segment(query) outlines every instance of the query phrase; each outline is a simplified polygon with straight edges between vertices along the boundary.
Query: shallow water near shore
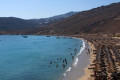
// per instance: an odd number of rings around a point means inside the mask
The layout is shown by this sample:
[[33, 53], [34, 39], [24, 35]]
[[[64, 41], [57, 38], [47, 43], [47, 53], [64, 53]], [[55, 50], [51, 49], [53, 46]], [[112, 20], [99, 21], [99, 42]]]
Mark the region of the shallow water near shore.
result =
[[[90, 54], [88, 53], [88, 49], [90, 49], [90, 46], [85, 42], [87, 41], [83, 41], [83, 44], [81, 49], [80, 50], [80, 51], [76, 57], [77, 63], [76, 64], [72, 64], [71, 66], [71, 70], [65, 74], [67, 75], [62, 79], [64, 80], [87, 80], [87, 79], [88, 77], [89, 76], [86, 76], [86, 74], [85, 69], [89, 67], [88, 66], [90, 63]], [[87, 77], [87, 78], [85, 79], [82, 77], [84, 76]]]
[[[74, 51], [75, 47], [77, 50], [76, 54], [77, 53], [79, 53], [82, 44], [82, 40], [78, 39], [71, 38], [67, 37], [62, 37], [61, 35], [58, 39], [56, 36], [45, 37], [47, 36], [30, 36], [26, 37], [26, 38], [20, 35], [0, 35], [0, 80], [62, 80], [63, 76], [63, 75], [66, 71], [72, 64], [73, 60], [71, 54], [75, 56]], [[64, 69], [62, 65], [63, 61], [66, 57], [67, 61], [67, 65]], [[58, 66], [56, 69], [56, 64], [58, 64]], [[51, 60], [52, 64], [50, 64], [50, 62]]]

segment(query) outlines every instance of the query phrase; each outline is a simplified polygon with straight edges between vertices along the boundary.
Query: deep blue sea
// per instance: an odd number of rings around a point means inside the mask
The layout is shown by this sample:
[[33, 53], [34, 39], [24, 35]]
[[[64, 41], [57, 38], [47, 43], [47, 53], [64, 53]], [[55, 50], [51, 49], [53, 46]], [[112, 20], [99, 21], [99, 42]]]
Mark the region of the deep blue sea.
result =
[[[58, 39], [56, 36], [49, 36], [51, 37], [43, 36], [29, 36], [26, 38], [25, 38], [21, 35], [0, 35], [0, 80], [62, 80], [63, 76], [63, 72], [64, 74], [67, 68], [68, 69], [72, 64], [73, 60], [71, 55], [75, 56], [75, 49], [76, 47], [76, 53], [79, 53], [82, 43], [82, 41], [81, 40], [67, 37], [62, 37], [61, 35]], [[64, 69], [62, 65], [63, 63], [63, 59], [65, 59], [65, 57], [67, 61], [67, 65], [64, 61], [65, 67]], [[50, 60], [53, 63], [51, 64], [50, 65]]]

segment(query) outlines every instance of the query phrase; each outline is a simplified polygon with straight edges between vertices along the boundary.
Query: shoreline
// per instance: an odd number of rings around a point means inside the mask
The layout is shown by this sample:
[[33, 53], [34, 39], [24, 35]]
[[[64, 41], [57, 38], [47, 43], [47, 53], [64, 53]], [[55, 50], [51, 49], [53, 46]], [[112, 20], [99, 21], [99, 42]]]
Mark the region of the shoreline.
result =
[[89, 58], [90, 62], [86, 68], [84, 68], [85, 74], [80, 78], [77, 80], [93, 80], [91, 76], [89, 75], [93, 74], [93, 71], [92, 71], [89, 69], [90, 67], [90, 64], [91, 64], [93, 64], [94, 57], [95, 58], [93, 54], [93, 50], [95, 49], [93, 44], [92, 44], [89, 42], [86, 43], [89, 44], [90, 54], [90, 60]]
[[[91, 63], [90, 56], [88, 53], [87, 49], [90, 49], [91, 48], [89, 44], [88, 44], [86, 40], [82, 39], [83, 38], [71, 37], [74, 38], [82, 40], [83, 43], [81, 44], [83, 45], [80, 50], [76, 57], [75, 61], [77, 62], [73, 62], [72, 66], [70, 67], [66, 70], [67, 72], [66, 73], [65, 72], [66, 76], [64, 76], [63, 80], [82, 80], [86, 78], [83, 78], [85, 76], [86, 77], [86, 72], [89, 72], [85, 69], [88, 69], [88, 67]], [[71, 69], [68, 71], [67, 71], [69, 68]]]
[[[88, 44], [89, 44], [89, 48], [92, 50], [88, 58], [86, 56], [87, 62], [89, 61], [89, 64], [88, 62], [86, 67], [85, 65], [82, 69], [77, 69], [77, 71], [81, 71], [80, 75], [79, 73], [71, 74], [70, 78], [71, 77], [75, 77], [75, 79], [66, 79], [69, 80], [96, 80], [94, 79], [98, 80], [98, 79], [102, 80], [105, 79], [103, 80], [110, 79], [108, 80], [116, 79], [120, 79], [119, 73], [120, 75], [120, 69], [119, 67], [120, 63], [117, 61], [120, 61], [118, 58], [120, 58], [119, 54], [117, 53], [120, 53], [120, 40], [119, 40], [120, 38], [115, 38], [110, 36], [106, 34], [106, 35], [90, 34], [86, 34], [88, 35], [74, 35], [64, 36], [66, 37], [70, 37], [78, 39], [82, 39], [87, 42], [85, 43]], [[80, 56], [84, 56], [81, 54], [85, 54], [83, 51], [82, 53], [78, 55]], [[83, 62], [85, 62], [84, 59], [86, 57], [83, 57]], [[108, 60], [112, 60], [111, 64], [109, 64], [110, 61]], [[102, 75], [98, 74], [100, 71]], [[110, 51], [110, 53], [105, 52], [107, 51]], [[101, 54], [102, 54], [102, 56], [98, 55]], [[112, 69], [110, 72], [110, 68]], [[40, 36], [42, 35], [37, 35]], [[80, 63], [79, 61], [78, 64]], [[104, 71], [102, 70], [105, 69]], [[53, 36], [55, 36], [54, 34]], [[77, 78], [76, 76], [77, 74]], [[104, 66], [105, 65], [107, 66]], [[103, 73], [105, 74], [102, 74]], [[114, 74], [116, 75], [113, 75]]]

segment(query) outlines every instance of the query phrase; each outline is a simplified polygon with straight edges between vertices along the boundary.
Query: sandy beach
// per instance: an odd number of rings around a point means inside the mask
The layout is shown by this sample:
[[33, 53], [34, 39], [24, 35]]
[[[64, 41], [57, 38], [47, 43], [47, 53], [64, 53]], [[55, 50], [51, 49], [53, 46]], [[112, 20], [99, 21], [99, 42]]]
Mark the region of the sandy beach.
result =
[[[87, 41], [90, 46], [91, 49], [90, 58], [91, 56], [90, 61], [91, 61], [90, 66], [87, 67], [89, 68], [84, 69], [85, 71], [85, 75], [78, 79], [79, 80], [120, 80], [120, 71], [119, 67], [120, 63], [120, 57], [119, 53], [120, 49], [120, 42], [119, 38], [117, 38], [104, 34], [98, 35], [100, 36], [96, 35], [91, 34], [93, 35], [88, 34], [90, 35], [85, 35], [81, 37], [84, 38], [86, 41], [87, 39]], [[80, 37], [79, 35], [78, 37]]]
[[89, 48], [90, 50], [90, 47], [88, 43], [84, 40], [85, 46], [84, 50], [81, 52], [82, 53], [77, 56], [78, 60], [78, 61], [77, 65], [74, 65], [74, 63], [71, 67], [71, 70], [70, 71], [66, 73], [66, 75], [63, 80], [85, 80], [85, 78], [89, 77], [88, 69], [88, 65], [89, 66], [91, 62], [90, 59], [90, 55], [88, 51]]
[[94, 54], [93, 56], [93, 50], [95, 49], [93, 44], [92, 44], [89, 42], [88, 41], [90, 52], [90, 57], [89, 61], [90, 59], [90, 63], [85, 69], [84, 67], [85, 74], [80, 78], [77, 80], [93, 80], [91, 76], [90, 78], [90, 75], [93, 74], [93, 73], [94, 72], [89, 69], [90, 68], [90, 64], [94, 63], [92, 61], [94, 60], [95, 56]]

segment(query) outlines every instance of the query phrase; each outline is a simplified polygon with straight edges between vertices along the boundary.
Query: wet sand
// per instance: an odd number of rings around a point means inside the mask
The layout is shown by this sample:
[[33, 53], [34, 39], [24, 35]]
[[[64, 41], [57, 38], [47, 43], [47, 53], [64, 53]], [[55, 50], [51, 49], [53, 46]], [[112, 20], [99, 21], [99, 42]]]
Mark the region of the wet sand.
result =
[[82, 76], [86, 75], [87, 70], [89, 64], [90, 66], [90, 54], [88, 54], [88, 48], [90, 48], [90, 46], [86, 43], [88, 42], [84, 41], [85, 43], [85, 49], [81, 52], [82, 53], [78, 55], [78, 61], [77, 65], [73, 65], [71, 66], [71, 70], [65, 74], [67, 75], [62, 79], [65, 80], [84, 80], [79, 78], [84, 77]]
[[88, 43], [90, 47], [91, 52], [90, 53], [90, 60], [89, 58], [90, 62], [91, 63], [87, 66], [88, 67], [84, 69], [85, 73], [82, 77], [77, 80], [93, 80], [92, 76], [91, 78], [90, 75], [93, 74], [93, 71], [87, 68], [90, 68], [90, 64], [93, 64], [92, 60], [93, 61], [95, 59], [95, 55], [93, 55], [93, 50], [95, 49], [94, 46], [95, 45], [92, 45], [89, 41]]

